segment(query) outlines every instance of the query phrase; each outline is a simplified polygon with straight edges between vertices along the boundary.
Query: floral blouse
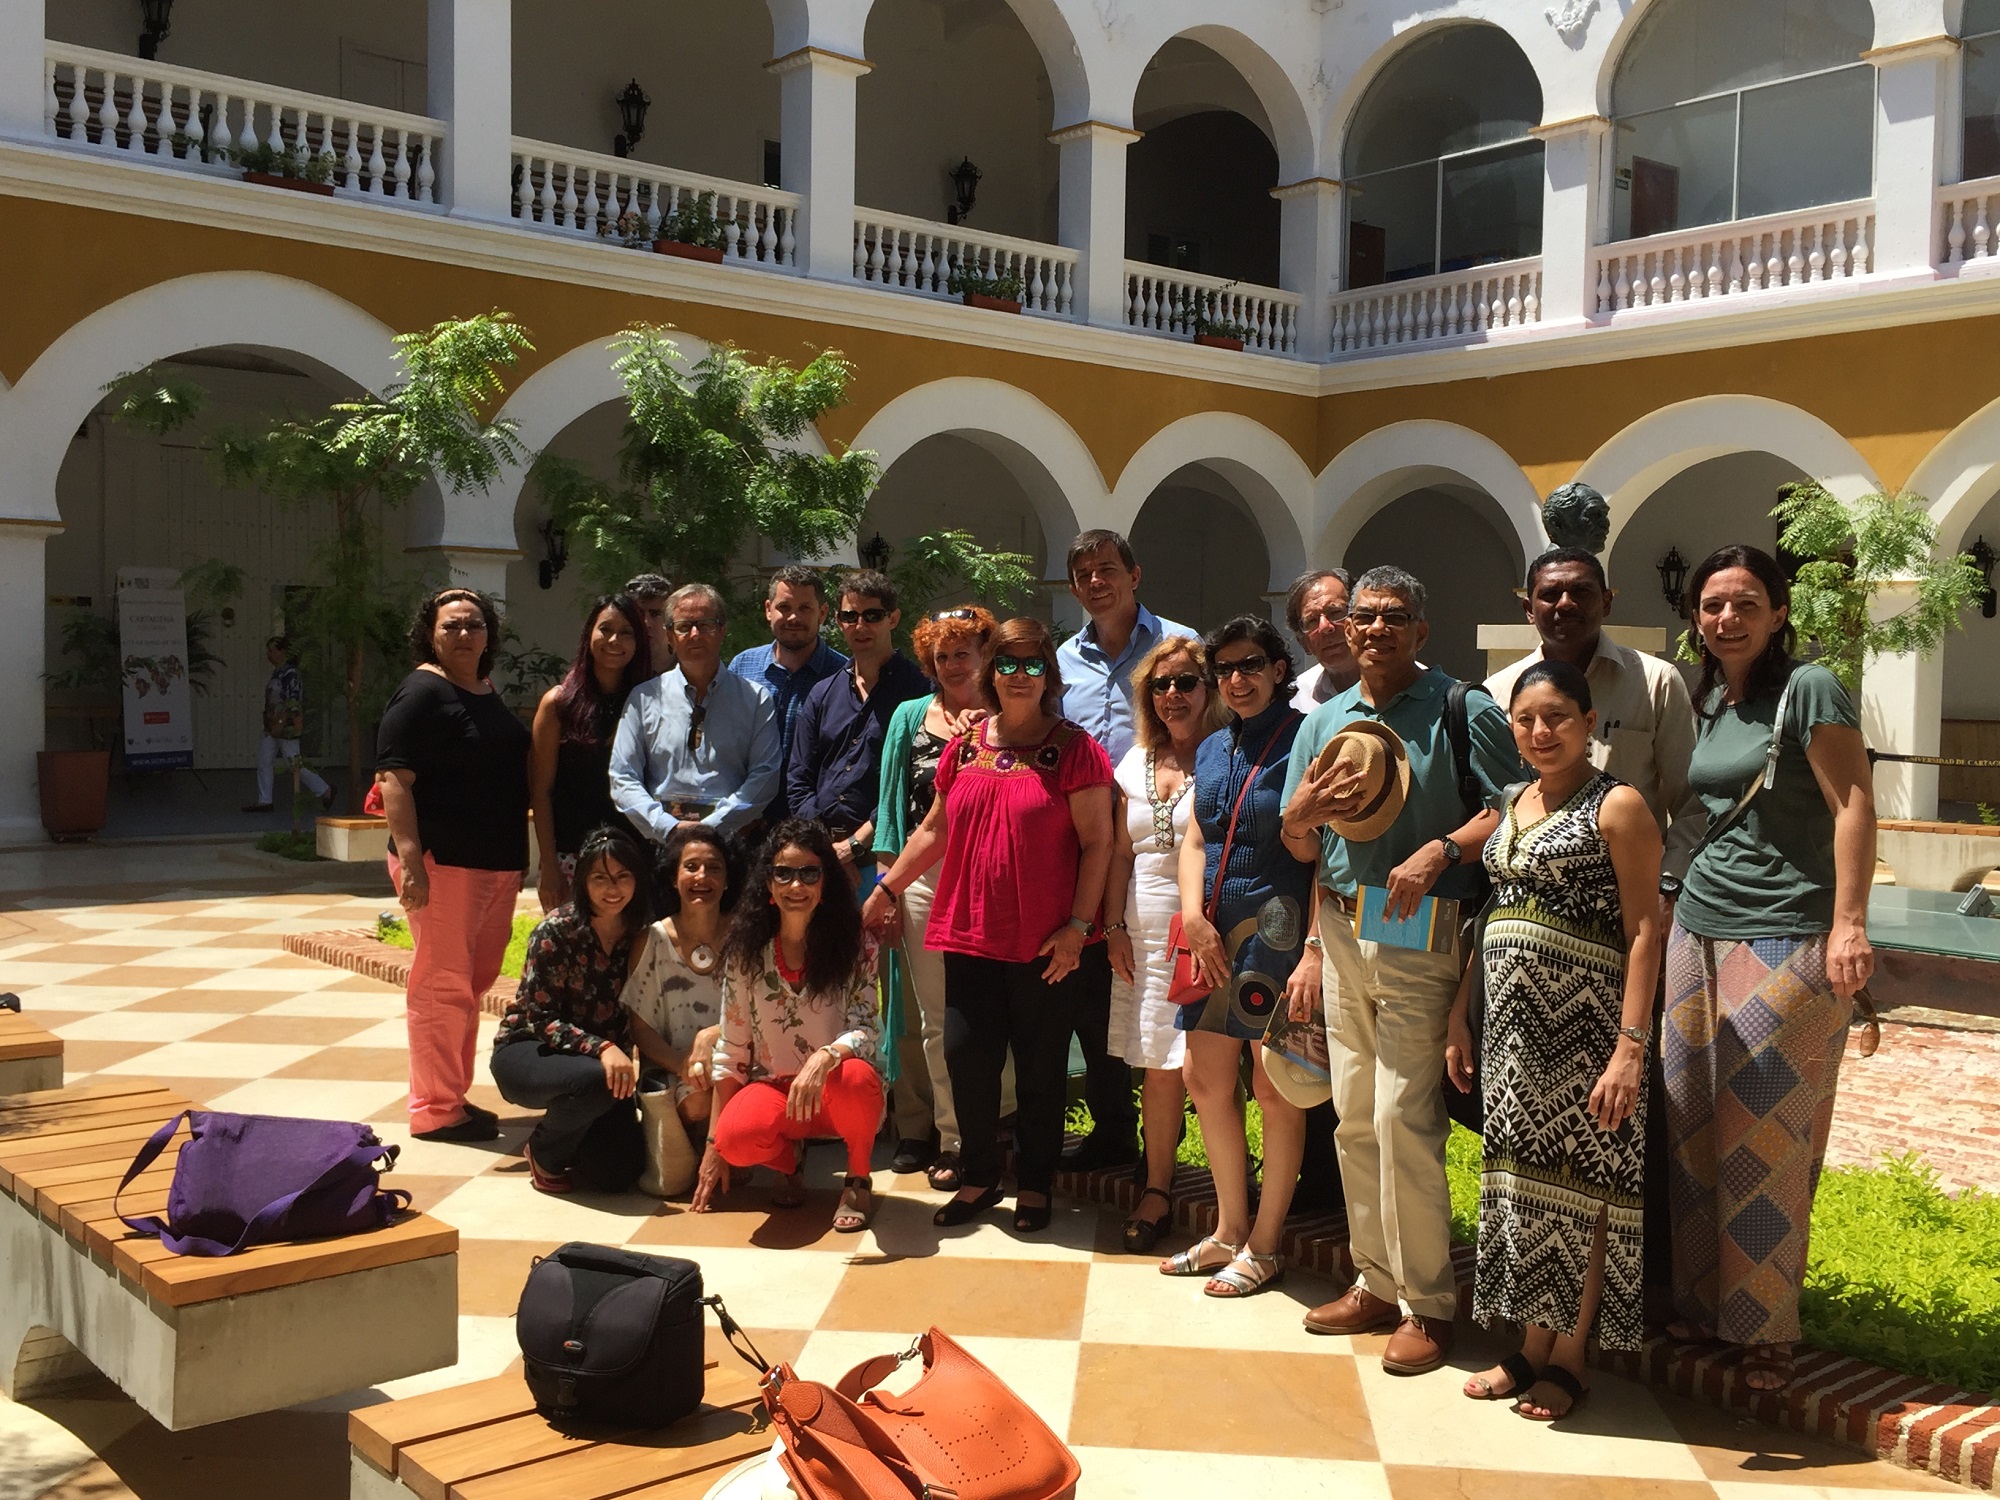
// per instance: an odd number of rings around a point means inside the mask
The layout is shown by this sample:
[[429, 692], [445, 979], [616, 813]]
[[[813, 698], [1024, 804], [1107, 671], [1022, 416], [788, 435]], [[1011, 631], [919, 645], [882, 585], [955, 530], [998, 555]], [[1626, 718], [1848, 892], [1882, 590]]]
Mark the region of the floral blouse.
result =
[[860, 962], [843, 992], [814, 994], [793, 986], [781, 975], [769, 948], [760, 957], [760, 972], [753, 977], [733, 969], [723, 979], [721, 1025], [712, 1069], [715, 1079], [729, 1078], [741, 1083], [794, 1077], [816, 1049], [835, 1044], [847, 1045], [856, 1057], [874, 1061], [878, 1039], [876, 980], [877, 944], [867, 937]]
[[551, 1052], [596, 1056], [609, 1044], [629, 1051], [632, 1045], [629, 1014], [619, 1002], [629, 964], [630, 944], [622, 942], [607, 954], [586, 916], [572, 903], [557, 908], [536, 926], [529, 937], [519, 986], [495, 1036], [495, 1047], [532, 1039]]

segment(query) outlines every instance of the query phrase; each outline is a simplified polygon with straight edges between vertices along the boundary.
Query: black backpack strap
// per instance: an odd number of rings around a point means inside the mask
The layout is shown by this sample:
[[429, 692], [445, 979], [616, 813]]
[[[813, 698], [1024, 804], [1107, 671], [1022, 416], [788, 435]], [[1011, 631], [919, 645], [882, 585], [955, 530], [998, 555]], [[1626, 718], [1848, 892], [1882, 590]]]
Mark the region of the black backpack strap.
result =
[[1486, 807], [1483, 787], [1473, 767], [1468, 705], [1467, 700], [1472, 686], [1464, 681], [1454, 681], [1448, 690], [1445, 714], [1445, 725], [1453, 756], [1459, 794], [1468, 819], [1475, 816]]

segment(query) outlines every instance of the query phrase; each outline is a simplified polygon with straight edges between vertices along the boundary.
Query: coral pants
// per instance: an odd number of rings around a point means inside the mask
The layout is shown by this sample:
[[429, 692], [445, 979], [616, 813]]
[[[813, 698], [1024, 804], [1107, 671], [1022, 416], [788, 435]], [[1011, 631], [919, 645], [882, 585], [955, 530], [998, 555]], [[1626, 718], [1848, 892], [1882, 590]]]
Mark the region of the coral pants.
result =
[[[511, 934], [514, 904], [521, 884], [521, 873], [441, 865], [425, 853], [430, 895], [427, 905], [407, 914], [415, 948], [406, 988], [406, 1015], [409, 1045], [409, 1112], [412, 1131], [425, 1132], [452, 1125], [464, 1118], [464, 1103], [472, 1081], [481, 995], [497, 980]], [[388, 862], [392, 879], [400, 887], [399, 863], [392, 853]]]
[[714, 1126], [714, 1142], [723, 1159], [734, 1167], [768, 1166], [786, 1175], [797, 1170], [796, 1142], [837, 1135], [847, 1148], [849, 1175], [868, 1176], [874, 1140], [882, 1117], [883, 1091], [879, 1074], [868, 1061], [848, 1057], [825, 1080], [818, 1112], [806, 1121], [787, 1118], [786, 1105], [792, 1079], [760, 1080], [744, 1085], [731, 1097]]

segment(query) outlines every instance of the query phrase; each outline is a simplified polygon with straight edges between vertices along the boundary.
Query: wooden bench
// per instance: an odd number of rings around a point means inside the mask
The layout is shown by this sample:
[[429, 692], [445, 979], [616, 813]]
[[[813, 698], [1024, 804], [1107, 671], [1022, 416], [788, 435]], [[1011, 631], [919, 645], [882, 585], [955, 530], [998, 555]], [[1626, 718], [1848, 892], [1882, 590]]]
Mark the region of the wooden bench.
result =
[[536, 1412], [525, 1382], [518, 1373], [355, 1411], [348, 1417], [351, 1458], [350, 1500], [588, 1500], [618, 1495], [626, 1500], [699, 1500], [734, 1467], [765, 1453], [772, 1444], [753, 1372], [732, 1353], [720, 1352], [711, 1338], [705, 1404], [698, 1413], [666, 1429], [650, 1432], [556, 1428]]
[[[337, 1239], [266, 1245], [224, 1258], [175, 1257], [157, 1241], [128, 1231], [111, 1208], [120, 1180], [142, 1142], [191, 1102], [157, 1083], [136, 1078], [0, 1098], [0, 1370], [0, 1392], [18, 1401], [95, 1368], [171, 1431], [321, 1398], [449, 1365], [457, 1361], [457, 1231], [423, 1214], [406, 1214], [382, 1230]], [[121, 1208], [133, 1216], [162, 1213], [184, 1131], [126, 1191]]]
[[0, 1096], [61, 1088], [63, 1080], [63, 1041], [19, 1013], [0, 1008]]

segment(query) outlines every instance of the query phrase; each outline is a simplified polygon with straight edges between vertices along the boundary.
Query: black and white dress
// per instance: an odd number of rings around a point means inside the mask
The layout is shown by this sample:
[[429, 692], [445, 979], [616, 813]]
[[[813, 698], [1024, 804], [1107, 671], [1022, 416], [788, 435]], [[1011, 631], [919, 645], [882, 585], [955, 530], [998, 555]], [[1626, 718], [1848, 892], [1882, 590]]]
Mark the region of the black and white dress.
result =
[[1542, 819], [1522, 827], [1517, 796], [1486, 848], [1484, 862], [1496, 888], [1482, 949], [1487, 997], [1483, 1058], [1485, 1129], [1474, 1316], [1481, 1322], [1535, 1323], [1565, 1335], [1576, 1331], [1590, 1244], [1599, 1218], [1608, 1222], [1604, 1285], [1596, 1324], [1605, 1348], [1636, 1349], [1642, 1341], [1642, 1209], [1645, 1094], [1618, 1131], [1602, 1132], [1588, 1113], [1588, 1101], [1619, 1040], [1627, 948], [1615, 869], [1598, 821], [1602, 803], [1619, 782], [1600, 772]]

